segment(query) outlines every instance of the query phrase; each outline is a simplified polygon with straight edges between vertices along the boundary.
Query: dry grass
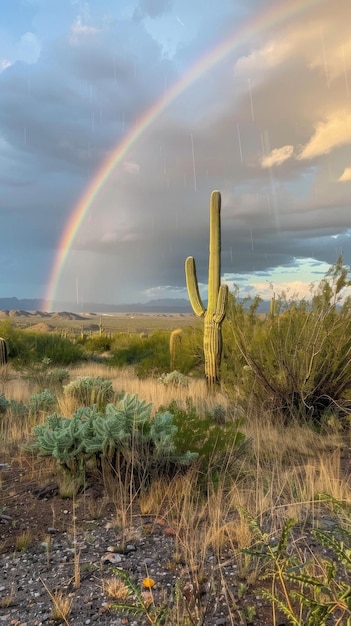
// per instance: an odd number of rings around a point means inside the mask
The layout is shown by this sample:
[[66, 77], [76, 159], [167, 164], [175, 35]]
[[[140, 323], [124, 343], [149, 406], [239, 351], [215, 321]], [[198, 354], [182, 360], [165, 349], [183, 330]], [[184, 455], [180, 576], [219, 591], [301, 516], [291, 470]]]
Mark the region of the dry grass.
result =
[[[244, 454], [233, 462], [230, 456], [217, 479], [215, 489], [201, 477], [203, 486], [202, 492], [193, 488], [200, 478], [198, 467], [171, 480], [161, 479], [154, 481], [150, 488], [137, 495], [133, 494], [129, 485], [113, 476], [111, 484], [106, 484], [106, 494], [116, 505], [116, 519], [120, 528], [127, 528], [132, 525], [135, 512], [161, 517], [175, 535], [175, 560], [182, 558], [186, 562], [188, 574], [195, 586], [199, 585], [209, 548], [218, 556], [228, 554], [237, 567], [240, 576], [249, 584], [258, 575], [255, 566], [240, 550], [252, 545], [252, 532], [243, 511], [248, 511], [271, 534], [277, 533], [287, 519], [293, 517], [300, 521], [314, 524], [321, 512], [318, 494], [325, 493], [340, 501], [350, 501], [350, 482], [341, 471], [343, 445], [341, 435], [335, 430], [322, 435], [304, 425], [293, 423], [287, 426], [280, 423], [270, 415], [247, 415], [242, 427], [250, 442]], [[218, 405], [229, 407], [229, 399], [222, 393], [208, 398], [203, 380], [192, 380], [188, 388], [166, 387], [156, 379], [139, 380], [129, 369], [119, 370], [96, 364], [72, 368], [70, 373], [73, 381], [77, 376], [102, 377], [111, 379], [116, 393], [138, 394], [140, 398], [152, 403], [156, 411], [160, 405], [168, 405], [173, 399], [184, 408], [189, 397], [200, 414]], [[32, 425], [4, 417], [0, 423], [0, 433], [4, 448], [23, 443], [29, 436]], [[30, 396], [27, 384], [8, 372], [1, 384], [6, 397], [24, 401]], [[38, 479], [44, 480], [50, 465], [47, 460], [38, 465], [37, 460], [27, 455], [24, 460]], [[104, 581], [104, 591], [112, 598], [124, 591], [114, 588], [120, 581]], [[59, 397], [59, 412], [69, 416], [72, 407], [63, 392]], [[54, 604], [60, 606], [66, 601], [66, 620], [70, 609], [70, 598], [57, 597]], [[61, 494], [75, 496], [75, 485], [62, 485]], [[75, 587], [79, 588], [79, 552], [75, 556]]]
[[130, 591], [125, 584], [119, 577], [114, 577], [103, 580], [103, 592], [110, 598], [116, 601], [123, 602], [127, 600], [130, 596]]
[[52, 593], [48, 592], [52, 601], [53, 605], [51, 612], [51, 618], [53, 621], [62, 622], [62, 621], [68, 626], [69, 626], [68, 617], [70, 613], [72, 604], [73, 602], [73, 598], [68, 596], [61, 592]]
[[16, 550], [23, 552], [29, 547], [33, 539], [33, 538], [32, 534], [30, 530], [26, 530], [21, 533], [21, 534], [17, 536], [16, 541]]

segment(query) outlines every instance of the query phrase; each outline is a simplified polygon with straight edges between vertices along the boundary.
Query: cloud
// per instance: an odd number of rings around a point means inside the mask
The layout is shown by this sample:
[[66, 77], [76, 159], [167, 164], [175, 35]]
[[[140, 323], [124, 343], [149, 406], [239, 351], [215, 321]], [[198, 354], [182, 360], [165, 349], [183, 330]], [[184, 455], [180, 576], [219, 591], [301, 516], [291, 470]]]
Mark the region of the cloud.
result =
[[315, 133], [299, 154], [297, 158], [301, 160], [312, 159], [321, 155], [330, 153], [334, 148], [345, 145], [351, 144], [351, 112], [347, 110], [342, 110], [336, 112], [330, 113], [325, 121], [317, 122], [315, 129]]
[[139, 4], [135, 10], [134, 15], [134, 19], [138, 20], [147, 17], [153, 18], [158, 18], [167, 13], [171, 10], [173, 4], [172, 0], [139, 0]]
[[0, 59], [0, 72], [4, 71], [4, 70], [12, 65], [12, 62], [8, 59], [2, 58], [4, 59]]
[[343, 174], [338, 178], [338, 182], [344, 182], [351, 181], [351, 167], [347, 167], [346, 169], [345, 167]]
[[30, 64], [36, 63], [40, 56], [41, 50], [41, 44], [37, 36], [32, 32], [27, 32], [21, 36], [18, 46], [17, 55], [18, 59]]
[[81, 38], [89, 37], [96, 35], [99, 31], [99, 29], [93, 26], [86, 25], [82, 23], [82, 19], [81, 16], [77, 16], [76, 20], [74, 22], [71, 27], [71, 31], [70, 35], [69, 40], [72, 45], [78, 45]]
[[247, 56], [242, 56], [235, 62], [234, 70], [237, 75], [243, 75], [247, 76], [271, 69], [280, 65], [291, 55], [292, 49], [292, 41], [280, 40], [276, 39], [269, 42], [262, 47], [254, 50]]
[[286, 145], [281, 148], [273, 149], [269, 155], [262, 157], [261, 162], [261, 166], [264, 168], [268, 168], [276, 165], [278, 166], [287, 160], [292, 156], [294, 151], [294, 147], [290, 145]]
[[[337, 0], [338, 11], [328, 2], [315, 3], [262, 30], [250, 29], [251, 19], [259, 9], [272, 11], [279, 0], [203, 2], [200, 13], [189, 0], [116, 2], [104, 0], [94, 3], [62, 0], [53, 20], [51, 2], [33, 0], [29, 18], [17, 10], [22, 0], [11, 0], [14, 4], [12, 25], [7, 38], [0, 33], [0, 58], [11, 64], [0, 75], [0, 201], [2, 240], [0, 266], [7, 267], [6, 258], [25, 258], [34, 281], [46, 285], [64, 227], [105, 162], [120, 144], [123, 155], [96, 192], [74, 240], [60, 277], [58, 294], [63, 301], [75, 300], [75, 276], [86, 301], [126, 302], [163, 293], [184, 293], [184, 258], [195, 256], [201, 288], [206, 296], [208, 270], [209, 198], [213, 188], [222, 192], [222, 269], [226, 274], [243, 278], [240, 285], [262, 284], [271, 268], [290, 263], [296, 255], [332, 262], [343, 248], [346, 262], [351, 263], [349, 199], [349, 186], [336, 183], [351, 179], [350, 100], [351, 91], [350, 0]], [[158, 102], [190, 72], [193, 65], [231, 37], [239, 43], [183, 90], [139, 133], [139, 124]], [[17, 63], [20, 37], [32, 32], [41, 46], [40, 56], [34, 39], [23, 37], [23, 55], [31, 64]], [[21, 297], [19, 272], [13, 275], [13, 293]], [[10, 271], [1, 288], [4, 296], [11, 285]], [[34, 263], [36, 247], [44, 254], [36, 268]]]

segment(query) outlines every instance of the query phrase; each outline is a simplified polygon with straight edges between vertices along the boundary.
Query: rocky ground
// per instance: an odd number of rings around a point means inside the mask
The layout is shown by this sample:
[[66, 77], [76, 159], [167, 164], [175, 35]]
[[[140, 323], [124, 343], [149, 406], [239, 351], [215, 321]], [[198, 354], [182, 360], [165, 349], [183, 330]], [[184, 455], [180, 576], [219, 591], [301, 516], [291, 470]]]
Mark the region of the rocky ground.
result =
[[[34, 479], [29, 460], [22, 458], [21, 463], [0, 463], [0, 623], [9, 626], [47, 626], [58, 623], [74, 626], [99, 624], [113, 626], [155, 624], [165, 624], [169, 626], [270, 626], [272, 622], [271, 606], [258, 592], [258, 583], [252, 588], [240, 579], [234, 556], [229, 547], [222, 550], [220, 559], [210, 552], [199, 570], [182, 555], [180, 538], [165, 518], [135, 514], [123, 528], [117, 524], [116, 506], [101, 498], [98, 490], [90, 490], [78, 497], [74, 505], [71, 499], [64, 499], [58, 495], [58, 488], [53, 480]], [[125, 577], [134, 585], [134, 592], [125, 602], [139, 610], [137, 615], [132, 615], [114, 607], [114, 603], [125, 601], [126, 584]], [[54, 597], [58, 603], [60, 597], [71, 605], [65, 618], [53, 617]], [[165, 620], [155, 620], [164, 605], [169, 609]], [[276, 625], [284, 626], [288, 623], [282, 617]], [[148, 585], [147, 577], [155, 582], [151, 589]], [[303, 531], [308, 537], [308, 528]]]
[[[109, 596], [109, 582], [114, 576], [114, 567], [128, 571], [141, 590], [147, 572], [156, 582], [153, 592], [155, 602], [161, 604], [164, 598], [167, 603], [175, 602], [174, 595], [177, 581], [181, 581], [184, 592], [189, 595], [189, 606], [194, 603], [191, 598], [192, 592], [192, 577], [182, 563], [171, 569], [168, 564], [174, 550], [172, 538], [166, 536], [156, 524], [145, 536], [143, 529], [147, 521], [132, 531], [122, 554], [107, 551], [108, 547], [120, 547], [115, 531], [107, 530], [105, 518], [99, 524], [78, 533], [76, 545], [79, 551], [79, 582], [75, 590], [74, 563], [74, 548], [68, 533], [58, 531], [51, 539], [49, 549], [46, 541], [33, 542], [23, 553], [13, 552], [1, 555], [1, 566], [3, 574], [0, 590], [4, 605], [0, 610], [0, 623], [28, 626], [52, 623], [52, 602], [48, 594], [59, 592], [72, 599], [72, 608], [67, 618], [69, 625], [106, 624], [115, 626], [123, 624], [143, 624], [148, 622], [143, 616], [126, 618], [122, 611], [112, 609], [114, 599]], [[209, 601], [208, 613], [204, 622], [197, 621], [193, 623], [216, 624], [220, 625], [229, 624], [227, 602], [220, 592], [213, 593], [204, 582], [201, 600], [195, 602], [204, 610]], [[142, 597], [146, 600], [151, 592], [144, 588]], [[227, 568], [227, 575], [231, 576], [236, 573]], [[6, 606], [6, 598], [11, 598], [10, 606]], [[195, 617], [197, 612], [194, 605], [192, 611]]]
[[[16, 626], [38, 626], [59, 623], [53, 620], [53, 597], [59, 594], [71, 603], [69, 614], [60, 622], [75, 626], [94, 624], [117, 626], [124, 624], [138, 625], [153, 623], [151, 613], [166, 604], [171, 609], [164, 623], [171, 625], [202, 624], [210, 626], [223, 626], [231, 624], [244, 624], [267, 625], [271, 623], [271, 613], [263, 600], [252, 591], [248, 591], [243, 599], [239, 600], [237, 568], [230, 554], [223, 552], [221, 564], [209, 553], [202, 572], [194, 571], [178, 552], [177, 539], [173, 530], [162, 517], [134, 515], [132, 525], [122, 530], [116, 524], [116, 511], [114, 506], [99, 498], [97, 492], [90, 492], [77, 498], [74, 516], [72, 500], [61, 498], [57, 492], [57, 486], [52, 482], [43, 487], [34, 481], [24, 459], [19, 467], [5, 463], [1, 465], [0, 512], [0, 624]], [[152, 600], [149, 620], [142, 609], [137, 617], [113, 608], [113, 603], [123, 600], [123, 588], [120, 577], [116, 575], [116, 567], [124, 571], [136, 587], [136, 595], [127, 601], [140, 608], [140, 598], [147, 605]], [[155, 581], [152, 592], [142, 584], [147, 576]], [[255, 605], [256, 616], [251, 620], [250, 608]]]

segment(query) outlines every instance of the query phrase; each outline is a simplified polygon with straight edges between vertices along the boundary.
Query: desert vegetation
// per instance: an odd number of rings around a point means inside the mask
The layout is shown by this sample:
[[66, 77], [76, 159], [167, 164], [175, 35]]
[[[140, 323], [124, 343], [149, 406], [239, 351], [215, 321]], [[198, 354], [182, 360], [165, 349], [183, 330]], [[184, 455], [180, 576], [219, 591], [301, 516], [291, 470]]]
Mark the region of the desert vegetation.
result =
[[[175, 332], [172, 326], [146, 334], [123, 332], [86, 334], [32, 333], [7, 320], [0, 322], [0, 334], [6, 344], [8, 362], [0, 365], [0, 417], [1, 455], [4, 463], [22, 463], [25, 457], [29, 474], [43, 486], [55, 476], [60, 496], [77, 501], [89, 489], [96, 488], [102, 504], [113, 503], [116, 523], [123, 530], [131, 529], [138, 514], [164, 520], [172, 530], [173, 556], [168, 566], [177, 572], [175, 586], [170, 590], [146, 573], [141, 581], [123, 568], [112, 568], [108, 576], [103, 572], [101, 584], [114, 615], [138, 618], [140, 623], [186, 625], [215, 624], [211, 617], [219, 600], [227, 607], [226, 624], [289, 624], [310, 626], [351, 623], [351, 591], [350, 478], [349, 465], [351, 386], [351, 300], [344, 295], [350, 279], [341, 257], [306, 301], [283, 296], [276, 299], [268, 315], [258, 314], [259, 298], [242, 300], [236, 290], [229, 293], [226, 317], [222, 324], [223, 348], [220, 385], [209, 390], [204, 375], [203, 333], [200, 326], [190, 324]], [[50, 592], [56, 620], [70, 624], [70, 607], [80, 585], [79, 557], [75, 553], [75, 590], [68, 599], [62, 591]], [[18, 550], [25, 550], [28, 538], [18, 537]]]

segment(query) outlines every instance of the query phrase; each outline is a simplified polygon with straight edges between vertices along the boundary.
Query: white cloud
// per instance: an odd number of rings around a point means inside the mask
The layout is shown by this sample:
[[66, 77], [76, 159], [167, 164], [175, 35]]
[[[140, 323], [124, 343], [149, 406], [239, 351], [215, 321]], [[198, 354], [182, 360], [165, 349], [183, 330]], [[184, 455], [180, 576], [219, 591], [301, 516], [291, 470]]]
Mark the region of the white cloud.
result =
[[73, 24], [72, 23], [71, 30], [70, 43], [74, 45], [78, 45], [79, 38], [88, 36], [92, 36], [99, 32], [99, 29], [95, 27], [86, 25], [83, 24], [81, 16], [78, 16]]
[[268, 168], [276, 165], [280, 165], [292, 156], [295, 148], [291, 145], [287, 145], [280, 148], [273, 149], [269, 155], [263, 156], [261, 160], [261, 164], [263, 168]]
[[334, 148], [344, 145], [351, 144], [351, 111], [341, 110], [328, 115], [326, 121], [318, 122], [315, 128], [315, 132], [311, 139], [305, 146], [297, 158], [300, 160], [311, 159], [324, 154], [328, 154]]
[[276, 67], [282, 63], [291, 53], [291, 42], [287, 41], [271, 41], [260, 49], [257, 49], [253, 51], [248, 55], [239, 58], [235, 65], [235, 72], [240, 75], [251, 75], [263, 70]]
[[315, 56], [310, 63], [311, 69], [320, 68], [325, 73], [326, 73], [329, 80], [335, 79], [346, 73], [348, 68], [350, 67], [351, 49], [351, 41], [348, 37], [340, 42], [339, 38], [336, 34], [337, 41], [333, 42], [329, 42], [327, 48], [324, 42], [323, 34], [321, 32], [321, 53]]
[[3, 58], [4, 59], [0, 59], [0, 72], [4, 71], [4, 70], [12, 65], [12, 63], [9, 59]]
[[256, 282], [251, 283], [254, 290], [261, 297], [266, 300], [270, 299], [275, 292], [276, 297], [280, 297], [284, 292], [288, 298], [311, 298], [311, 285], [302, 280], [294, 280], [290, 281], [281, 281], [273, 283], [273, 292], [271, 286], [266, 283]]
[[351, 167], [346, 167], [342, 175], [338, 178], [338, 182], [344, 182], [351, 181]]

